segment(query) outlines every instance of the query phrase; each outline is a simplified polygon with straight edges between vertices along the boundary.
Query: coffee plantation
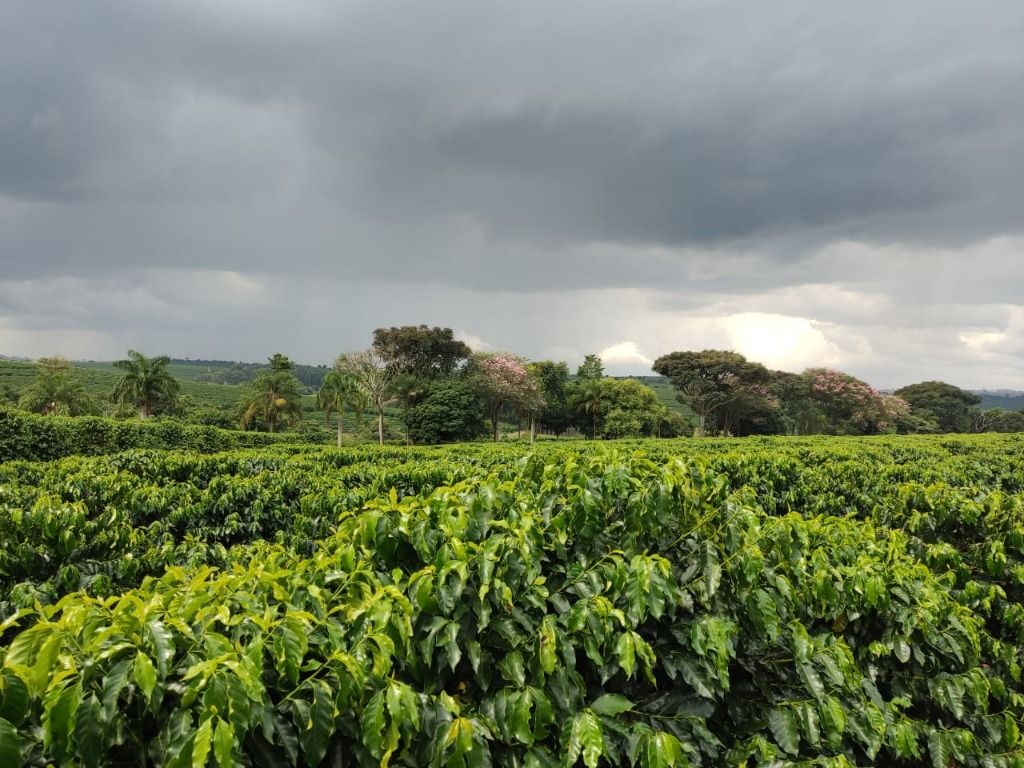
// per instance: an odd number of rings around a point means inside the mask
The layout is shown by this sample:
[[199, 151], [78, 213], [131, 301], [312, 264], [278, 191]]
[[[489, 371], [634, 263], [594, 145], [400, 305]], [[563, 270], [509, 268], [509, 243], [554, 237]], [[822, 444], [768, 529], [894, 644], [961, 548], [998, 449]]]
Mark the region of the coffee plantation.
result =
[[786, 438], [339, 449], [285, 443], [218, 453], [148, 449], [43, 461], [12, 460], [0, 465], [0, 766], [535, 766], [1024, 766], [1020, 728], [1024, 713], [1024, 439], [1017, 436], [912, 437]]

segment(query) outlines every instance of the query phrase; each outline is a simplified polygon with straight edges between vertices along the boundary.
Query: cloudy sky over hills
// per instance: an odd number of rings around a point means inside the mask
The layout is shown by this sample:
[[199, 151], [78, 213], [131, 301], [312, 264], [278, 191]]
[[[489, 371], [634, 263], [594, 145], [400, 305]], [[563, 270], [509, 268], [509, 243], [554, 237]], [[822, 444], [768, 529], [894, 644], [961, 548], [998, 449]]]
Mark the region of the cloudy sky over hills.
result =
[[375, 326], [423, 322], [451, 326], [476, 346], [577, 362], [587, 352], [602, 351], [612, 372], [647, 372], [651, 359], [672, 349], [733, 348], [777, 368], [832, 365], [888, 388], [932, 377], [971, 387], [1024, 387], [1024, 5], [1016, 0], [909, 0], [896, 4], [822, 4], [818, 2], [442, 2], [28, 2], [0, 0], [0, 354], [110, 359], [133, 347], [153, 354], [257, 360], [280, 350], [303, 362], [329, 362], [338, 352], [366, 345]]

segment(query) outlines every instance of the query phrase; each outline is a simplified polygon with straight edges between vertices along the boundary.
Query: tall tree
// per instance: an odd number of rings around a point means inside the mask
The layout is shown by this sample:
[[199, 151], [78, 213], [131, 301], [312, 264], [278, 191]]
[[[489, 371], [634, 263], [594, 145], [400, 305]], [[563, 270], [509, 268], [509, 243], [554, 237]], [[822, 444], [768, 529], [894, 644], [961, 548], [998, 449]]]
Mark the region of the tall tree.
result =
[[800, 374], [782, 371], [774, 371], [770, 374], [769, 389], [779, 402], [783, 426], [787, 434], [800, 435], [818, 434], [824, 432], [827, 424], [827, 419], [817, 406], [811, 394], [811, 384], [808, 378]]
[[787, 432], [788, 422], [780, 401], [770, 384], [755, 384], [743, 388], [741, 395], [715, 411], [714, 425], [721, 435], [742, 436], [754, 434], [783, 434]]
[[478, 394], [466, 377], [451, 377], [434, 382], [423, 397], [406, 414], [407, 427], [414, 442], [426, 444], [470, 440], [486, 433], [484, 406]]
[[976, 408], [971, 411], [970, 432], [998, 432], [1009, 433], [1024, 432], [1024, 411], [1012, 411], [1001, 408], [992, 408], [984, 410]]
[[26, 388], [18, 402], [20, 408], [34, 412], [49, 415], [83, 415], [99, 413], [99, 408], [95, 401], [86, 392], [82, 383], [74, 377], [70, 362], [60, 356], [36, 360], [37, 374], [33, 383]]
[[129, 350], [127, 359], [116, 361], [113, 365], [126, 372], [115, 386], [112, 397], [120, 405], [136, 408], [140, 419], [146, 419], [160, 409], [173, 407], [179, 394], [179, 384], [166, 368], [172, 360], [166, 355], [149, 358], [134, 350]]
[[657, 434], [665, 409], [652, 388], [635, 379], [629, 378], [625, 379], [605, 378], [600, 381], [602, 418], [602, 436], [606, 438], [625, 438]]
[[508, 353], [475, 353], [471, 358], [471, 377], [486, 406], [495, 442], [499, 441], [499, 427], [502, 415], [518, 413], [536, 414], [544, 407], [544, 401], [537, 382], [529, 373], [524, 361]]
[[539, 416], [541, 428], [553, 432], [556, 436], [561, 434], [573, 423], [573, 413], [569, 406], [570, 381], [568, 365], [564, 362], [555, 362], [548, 360], [529, 363], [528, 370], [538, 383], [545, 405]]
[[883, 395], [862, 380], [844, 372], [823, 368], [811, 368], [802, 374], [809, 384], [810, 397], [817, 408], [827, 419], [827, 431], [831, 433], [861, 435], [896, 431], [898, 421], [909, 415], [910, 408], [901, 398]]
[[578, 380], [597, 380], [604, 377], [604, 368], [602, 360], [598, 355], [592, 354], [586, 355], [582, 364], [578, 367], [576, 375]]
[[268, 363], [272, 372], [288, 372], [294, 374], [295, 366], [289, 357], [281, 353], [275, 353], [268, 358]]
[[699, 436], [705, 436], [709, 417], [717, 411], [747, 394], [751, 386], [767, 383], [769, 376], [767, 369], [761, 364], [749, 361], [740, 353], [719, 350], [679, 351], [659, 357], [652, 366], [654, 371], [669, 378], [679, 393], [677, 399], [689, 407], [697, 417], [698, 423], [695, 434]]
[[586, 377], [576, 382], [572, 388], [569, 401], [571, 407], [590, 427], [591, 439], [596, 439], [598, 430], [598, 422], [602, 412], [602, 403], [605, 390], [602, 385], [602, 379]]
[[410, 375], [421, 379], [430, 380], [450, 375], [472, 352], [464, 342], [455, 339], [452, 329], [419, 325], [375, 329], [373, 336], [373, 348], [386, 364], [400, 374]]
[[382, 445], [384, 441], [384, 410], [392, 396], [392, 386], [398, 374], [397, 368], [389, 366], [375, 349], [340, 355], [335, 364], [336, 369], [352, 376], [366, 395], [369, 402], [377, 411], [378, 431], [378, 442]]
[[940, 432], [967, 432], [971, 430], [972, 420], [972, 408], [980, 404], [981, 398], [972, 393], [950, 384], [939, 381], [926, 381], [901, 388], [894, 393], [909, 404], [913, 412], [922, 413], [936, 422]]
[[425, 397], [430, 387], [428, 381], [412, 373], [399, 373], [392, 385], [392, 391], [395, 398], [402, 410], [402, 420], [405, 427], [405, 436], [406, 444], [412, 444], [412, 439], [409, 424], [409, 415], [412, 408]]
[[345, 408], [351, 406], [356, 397], [358, 390], [358, 385], [353, 378], [338, 371], [332, 371], [325, 376], [316, 398], [317, 407], [324, 411], [325, 419], [328, 423], [332, 414], [336, 414], [337, 423], [336, 428], [337, 447], [342, 447], [343, 437], [343, 420]]
[[243, 399], [242, 427], [247, 428], [259, 419], [265, 422], [271, 433], [275, 433], [281, 420], [290, 425], [301, 419], [302, 414], [301, 385], [290, 369], [282, 368], [262, 373], [249, 385], [249, 392]]

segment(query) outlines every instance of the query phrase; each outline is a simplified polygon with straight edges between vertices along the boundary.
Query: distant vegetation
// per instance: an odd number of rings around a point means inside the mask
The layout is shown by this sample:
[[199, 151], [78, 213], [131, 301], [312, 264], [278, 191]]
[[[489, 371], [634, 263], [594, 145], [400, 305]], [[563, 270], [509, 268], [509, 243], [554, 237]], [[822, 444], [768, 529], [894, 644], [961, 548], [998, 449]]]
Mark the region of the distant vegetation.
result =
[[606, 376], [599, 356], [589, 355], [574, 373], [561, 361], [529, 361], [511, 353], [475, 353], [448, 329], [422, 325], [376, 329], [369, 348], [340, 354], [332, 367], [297, 364], [279, 352], [263, 363], [153, 358], [131, 351], [127, 360], [111, 363], [69, 363], [56, 357], [30, 362], [0, 360], [0, 403], [44, 414], [158, 417], [188, 424], [271, 432], [296, 431], [315, 443], [333, 439], [338, 445], [369, 440], [436, 443], [515, 436], [530, 440], [568, 436], [607, 438], [777, 434], [802, 435], [1024, 431], [1024, 393], [984, 392], [978, 395], [940, 381], [919, 382], [885, 395], [845, 372], [816, 367], [800, 373], [773, 371], [730, 350], [679, 351], [660, 356], [652, 368], [657, 375], [620, 378]]
[[14, 460], [49, 460], [75, 455], [100, 455], [135, 449], [181, 449], [205, 453], [249, 447], [259, 447], [287, 441], [295, 442], [298, 435], [284, 436], [184, 424], [171, 420], [128, 420], [89, 416], [78, 417], [42, 416], [0, 406], [0, 462]]
[[1019, 411], [1024, 409], [1024, 392], [1002, 390], [998, 391], [981, 390], [973, 393], [980, 397], [979, 407], [984, 410], [997, 408], [1009, 411]]

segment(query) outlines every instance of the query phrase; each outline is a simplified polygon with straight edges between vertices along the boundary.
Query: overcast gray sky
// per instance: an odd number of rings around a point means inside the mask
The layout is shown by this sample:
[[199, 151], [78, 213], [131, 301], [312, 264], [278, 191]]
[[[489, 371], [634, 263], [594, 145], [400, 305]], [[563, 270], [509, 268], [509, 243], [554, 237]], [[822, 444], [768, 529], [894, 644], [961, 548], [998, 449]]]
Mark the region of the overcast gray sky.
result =
[[259, 360], [279, 350], [303, 362], [330, 362], [339, 352], [366, 346], [375, 327], [420, 322], [454, 327], [473, 346], [578, 362], [587, 352], [601, 352], [614, 373], [645, 373], [654, 357], [676, 349], [733, 348], [777, 368], [832, 365], [885, 388], [938, 377], [966, 387], [1024, 387], [1024, 4], [1017, 0], [905, 0], [899, 3], [822, 3], [818, 0], [613, 2], [340, 2], [0, 0], [0, 354], [111, 359], [132, 348], [175, 356]]

